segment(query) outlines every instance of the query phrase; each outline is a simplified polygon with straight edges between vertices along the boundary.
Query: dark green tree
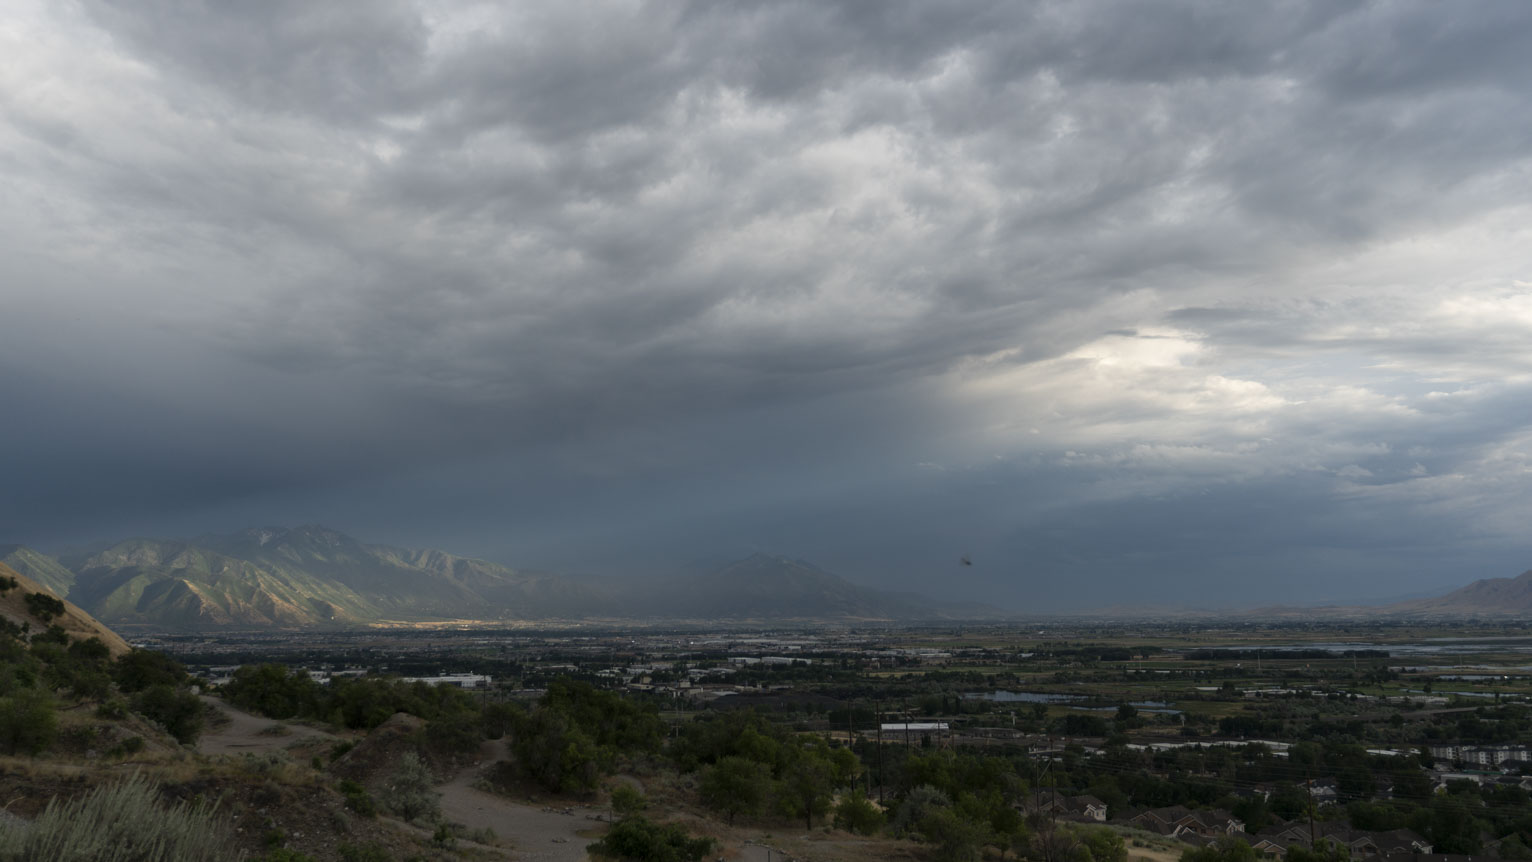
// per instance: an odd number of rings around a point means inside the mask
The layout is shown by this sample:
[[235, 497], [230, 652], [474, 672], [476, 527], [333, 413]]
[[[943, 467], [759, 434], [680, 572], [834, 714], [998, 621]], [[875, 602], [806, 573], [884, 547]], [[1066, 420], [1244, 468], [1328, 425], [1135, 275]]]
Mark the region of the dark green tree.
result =
[[726, 756], [703, 771], [700, 784], [700, 795], [704, 805], [725, 815], [732, 826], [737, 815], [751, 816], [759, 813], [764, 807], [772, 780], [769, 768], [764, 764], [739, 756]]

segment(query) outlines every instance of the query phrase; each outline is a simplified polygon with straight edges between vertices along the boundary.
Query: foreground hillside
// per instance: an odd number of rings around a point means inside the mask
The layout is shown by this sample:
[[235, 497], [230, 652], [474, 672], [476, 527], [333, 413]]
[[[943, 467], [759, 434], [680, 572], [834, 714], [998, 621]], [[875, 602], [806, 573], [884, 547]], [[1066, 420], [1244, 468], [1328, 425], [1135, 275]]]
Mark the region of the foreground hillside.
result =
[[248, 529], [231, 535], [207, 535], [189, 541], [137, 538], [54, 558], [13, 545], [5, 557], [42, 578], [72, 601], [110, 625], [160, 630], [195, 630], [248, 627], [333, 627], [449, 621], [562, 620], [575, 619], [896, 620], [997, 617], [994, 609], [950, 604], [863, 587], [801, 561], [761, 553], [707, 575], [648, 581], [599, 581], [521, 572], [495, 563], [434, 551], [365, 544], [332, 529], [309, 527]]
[[116, 633], [71, 602], [61, 600], [52, 590], [21, 574], [4, 563], [0, 563], [0, 618], [23, 633], [37, 632], [41, 633], [55, 627], [67, 638], [82, 641], [94, 638], [102, 643], [110, 655], [119, 656], [129, 651], [129, 645]]

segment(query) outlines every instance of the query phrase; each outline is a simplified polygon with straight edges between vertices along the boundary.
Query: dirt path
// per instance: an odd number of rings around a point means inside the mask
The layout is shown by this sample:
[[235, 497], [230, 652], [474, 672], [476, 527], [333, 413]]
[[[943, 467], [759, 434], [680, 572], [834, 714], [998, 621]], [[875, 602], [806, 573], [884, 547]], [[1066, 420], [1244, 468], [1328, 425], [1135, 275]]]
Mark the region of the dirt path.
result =
[[[219, 727], [206, 729], [197, 741], [197, 751], [206, 754], [235, 754], [243, 752], [257, 753], [285, 749], [297, 742], [311, 738], [335, 739], [329, 734], [302, 725], [291, 725], [247, 713], [209, 695], [202, 695], [201, 699], [227, 716], [229, 721]], [[287, 732], [279, 734], [268, 732], [273, 726], [282, 725]]]
[[462, 770], [450, 781], [436, 788], [442, 793], [441, 805], [443, 814], [450, 821], [462, 824], [473, 830], [492, 828], [499, 840], [512, 848], [511, 857], [515, 859], [542, 862], [588, 862], [585, 846], [596, 839], [576, 833], [602, 827], [590, 817], [605, 813], [603, 809], [581, 807], [553, 810], [517, 803], [500, 796], [475, 789], [472, 785], [482, 772], [505, 755], [503, 742], [485, 742], [480, 761]]

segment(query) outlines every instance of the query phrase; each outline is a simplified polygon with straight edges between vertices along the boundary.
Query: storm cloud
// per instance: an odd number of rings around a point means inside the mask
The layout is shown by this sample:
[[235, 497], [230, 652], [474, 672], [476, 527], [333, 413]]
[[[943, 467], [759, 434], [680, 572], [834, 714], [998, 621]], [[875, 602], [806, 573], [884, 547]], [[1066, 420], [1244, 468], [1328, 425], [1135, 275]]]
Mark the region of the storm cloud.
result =
[[182, 535], [268, 523], [320, 522], [374, 541], [432, 546], [555, 571], [625, 574], [683, 570], [764, 550], [804, 557], [859, 580], [1044, 611], [1130, 601], [1170, 605], [1390, 597], [1528, 569], [1532, 484], [1532, 8], [1524, 3], [921, 2], [484, 4], [87, 2], [20, 2], [0, 29], [0, 400], [0, 539], [48, 547], [125, 534]]

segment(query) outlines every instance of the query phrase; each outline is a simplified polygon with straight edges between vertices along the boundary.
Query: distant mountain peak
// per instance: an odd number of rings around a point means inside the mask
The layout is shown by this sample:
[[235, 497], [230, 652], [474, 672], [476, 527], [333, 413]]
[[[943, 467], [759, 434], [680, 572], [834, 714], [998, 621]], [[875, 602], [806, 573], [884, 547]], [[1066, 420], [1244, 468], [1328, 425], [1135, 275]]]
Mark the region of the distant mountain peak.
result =
[[1439, 614], [1496, 615], [1532, 613], [1532, 569], [1512, 578], [1496, 578], [1480, 579], [1442, 596], [1394, 604], [1387, 607], [1386, 612], [1414, 614]]
[[730, 567], [765, 565], [802, 568], [817, 571], [822, 571], [819, 567], [808, 561], [802, 559], [790, 557], [786, 555], [767, 552], [758, 551], [730, 565]]

